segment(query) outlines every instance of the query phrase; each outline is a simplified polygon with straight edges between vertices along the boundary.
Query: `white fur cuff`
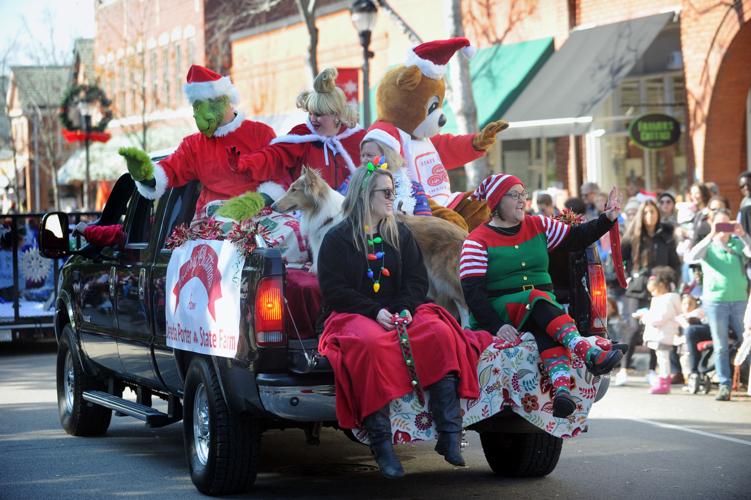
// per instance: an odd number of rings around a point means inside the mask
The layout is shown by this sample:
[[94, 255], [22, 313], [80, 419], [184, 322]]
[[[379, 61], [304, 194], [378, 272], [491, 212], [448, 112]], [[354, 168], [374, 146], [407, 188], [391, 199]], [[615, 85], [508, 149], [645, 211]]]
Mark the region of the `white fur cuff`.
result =
[[283, 186], [278, 183], [271, 181], [267, 181], [262, 183], [261, 183], [257, 189], [257, 192], [265, 194], [271, 198], [275, 201], [279, 200], [285, 194], [287, 190]]
[[140, 182], [136, 181], [136, 187], [139, 193], [146, 199], [155, 200], [161, 197], [165, 193], [168, 186], [168, 179], [165, 171], [160, 165], [155, 164], [153, 173], [155, 182], [155, 186], [153, 188]]

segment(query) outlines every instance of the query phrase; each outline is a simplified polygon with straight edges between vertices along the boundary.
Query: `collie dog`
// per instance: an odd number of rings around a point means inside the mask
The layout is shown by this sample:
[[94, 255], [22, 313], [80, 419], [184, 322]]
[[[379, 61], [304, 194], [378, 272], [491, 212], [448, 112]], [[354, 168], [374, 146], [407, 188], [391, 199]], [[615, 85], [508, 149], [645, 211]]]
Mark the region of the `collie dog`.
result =
[[[466, 326], [470, 320], [458, 275], [460, 252], [468, 232], [447, 221], [436, 217], [397, 215], [411, 230], [422, 253], [428, 275], [429, 285], [428, 297], [460, 318], [461, 323]], [[321, 244], [328, 230], [343, 220], [342, 207], [344, 197], [329, 186], [314, 169], [303, 167], [301, 176], [293, 182], [287, 192], [271, 206], [273, 210], [284, 213], [297, 210], [302, 214], [301, 223], [301, 232], [308, 242], [312, 255], [312, 272], [317, 272], [317, 259]]]

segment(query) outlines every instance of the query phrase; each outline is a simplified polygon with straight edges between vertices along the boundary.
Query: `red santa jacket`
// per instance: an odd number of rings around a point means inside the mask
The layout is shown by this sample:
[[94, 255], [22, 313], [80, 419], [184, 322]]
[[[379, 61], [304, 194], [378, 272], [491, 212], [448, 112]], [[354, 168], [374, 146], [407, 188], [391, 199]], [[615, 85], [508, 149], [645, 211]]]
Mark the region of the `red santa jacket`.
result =
[[170, 187], [182, 186], [193, 180], [201, 181], [202, 188], [196, 207], [196, 214], [209, 202], [216, 200], [225, 200], [250, 191], [260, 190], [275, 198], [284, 192], [291, 182], [288, 172], [279, 171], [275, 177], [248, 176], [231, 170], [228, 161], [228, 150], [234, 146], [240, 153], [248, 154], [267, 146], [275, 136], [273, 129], [263, 123], [245, 120], [239, 112], [233, 121], [217, 129], [213, 137], [209, 138], [200, 133], [195, 133], [184, 138], [174, 153], [155, 164], [154, 175], [156, 184], [153, 188], [140, 183], [135, 183], [142, 196], [149, 199], [157, 199]]
[[338, 134], [334, 136], [322, 136], [316, 133], [308, 119], [306, 122], [293, 127], [287, 135], [272, 140], [270, 145], [250, 155], [241, 155], [238, 164], [238, 171], [245, 172], [255, 179], [264, 179], [280, 177], [285, 173], [294, 180], [300, 175], [301, 167], [305, 166], [319, 170], [323, 178], [332, 188], [337, 189], [359, 165], [359, 145], [365, 134], [365, 130], [358, 126], [353, 128], [341, 127]]

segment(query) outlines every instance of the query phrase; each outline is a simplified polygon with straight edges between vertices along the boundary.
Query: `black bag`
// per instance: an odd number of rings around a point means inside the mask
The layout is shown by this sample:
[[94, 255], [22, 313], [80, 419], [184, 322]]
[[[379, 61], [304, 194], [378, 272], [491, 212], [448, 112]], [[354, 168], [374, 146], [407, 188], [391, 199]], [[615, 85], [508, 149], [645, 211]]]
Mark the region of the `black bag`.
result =
[[647, 288], [647, 284], [649, 277], [649, 273], [646, 269], [633, 275], [629, 281], [625, 292], [625, 296], [636, 299], [643, 300], [649, 299], [650, 295]]

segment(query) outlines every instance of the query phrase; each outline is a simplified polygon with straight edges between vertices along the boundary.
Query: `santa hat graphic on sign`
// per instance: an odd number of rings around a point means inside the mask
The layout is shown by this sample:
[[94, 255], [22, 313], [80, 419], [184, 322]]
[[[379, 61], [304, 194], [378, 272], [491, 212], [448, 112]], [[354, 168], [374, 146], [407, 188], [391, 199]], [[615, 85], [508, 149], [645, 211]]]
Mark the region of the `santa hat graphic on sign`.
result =
[[369, 140], [377, 140], [389, 147], [397, 155], [404, 157], [403, 145], [400, 137], [400, 133], [396, 126], [390, 123], [382, 121], [376, 121], [369, 127], [367, 132], [361, 142], [365, 142]]
[[184, 86], [184, 91], [190, 103], [201, 100], [213, 99], [224, 96], [229, 97], [232, 104], [237, 104], [239, 97], [238, 92], [232, 83], [229, 77], [223, 76], [207, 68], [197, 65], [192, 65], [189, 70], [186, 79], [187, 82]]
[[408, 66], [416, 65], [426, 77], [433, 79], [442, 79], [446, 72], [446, 66], [451, 58], [458, 50], [465, 56], [470, 58], [475, 54], [476, 49], [470, 45], [469, 39], [462, 37], [458, 37], [450, 39], [426, 42], [414, 47], [408, 51], [407, 58], [405, 65]]

